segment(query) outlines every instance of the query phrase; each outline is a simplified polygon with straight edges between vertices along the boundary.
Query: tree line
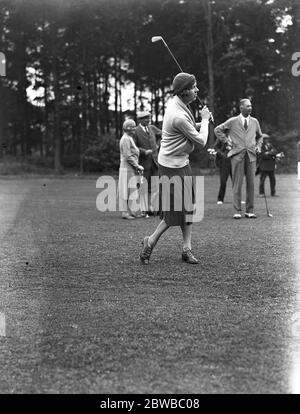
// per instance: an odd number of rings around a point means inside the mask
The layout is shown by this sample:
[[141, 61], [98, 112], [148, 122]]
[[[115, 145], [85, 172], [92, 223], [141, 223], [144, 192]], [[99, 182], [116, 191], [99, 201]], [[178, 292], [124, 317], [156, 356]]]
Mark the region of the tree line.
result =
[[[6, 74], [0, 78], [0, 154], [29, 157], [34, 154], [53, 163], [56, 172], [61, 172], [64, 167], [75, 165], [82, 171], [91, 168], [93, 162], [98, 169], [118, 165], [118, 141], [122, 132], [122, 124], [126, 116], [135, 117], [137, 110], [151, 107], [154, 122], [159, 125], [169, 95], [173, 77], [179, 71], [163, 44], [151, 42], [152, 36], [159, 35], [163, 37], [185, 71], [196, 74], [200, 98], [205, 101], [213, 112], [217, 124], [237, 111], [240, 97], [250, 97], [253, 103], [254, 115], [260, 119], [264, 130], [274, 135], [291, 153], [300, 130], [299, 104], [300, 98], [299, 77], [292, 75], [292, 55], [297, 51], [300, 25], [300, 14], [297, 0], [29, 0], [0, 0], [0, 51], [6, 56]], [[125, 112], [122, 106], [122, 96], [128, 85], [132, 85], [131, 112]]]

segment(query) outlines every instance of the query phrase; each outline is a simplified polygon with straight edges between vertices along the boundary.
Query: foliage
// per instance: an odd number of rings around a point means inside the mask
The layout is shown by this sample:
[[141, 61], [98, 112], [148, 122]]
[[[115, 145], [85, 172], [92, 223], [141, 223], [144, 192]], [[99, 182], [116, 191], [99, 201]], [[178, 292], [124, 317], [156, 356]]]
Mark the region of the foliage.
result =
[[[0, 0], [0, 50], [5, 53], [7, 60], [7, 76], [0, 79], [0, 149], [3, 143], [9, 155], [27, 156], [39, 152], [41, 158], [51, 156], [57, 173], [65, 166], [90, 170], [102, 168], [111, 157], [113, 167], [117, 164], [117, 148], [107, 142], [106, 137], [108, 133], [114, 143], [118, 139], [125, 116], [121, 98], [125, 87], [132, 83], [134, 91], [129, 99], [134, 113], [145, 106], [152, 108], [153, 120], [160, 122], [168, 98], [172, 78], [179, 71], [162, 43], [151, 43], [151, 36], [162, 35], [185, 71], [195, 73], [200, 91], [199, 96], [213, 106], [216, 123], [222, 122], [238, 110], [238, 102], [241, 97], [249, 97], [253, 100], [254, 115], [275, 134], [284, 135], [291, 131], [300, 134], [300, 96], [299, 79], [291, 75], [291, 55], [297, 50], [299, 35], [299, 3], [292, 0], [200, 0], [64, 0], [26, 0]], [[27, 95], [29, 85], [37, 94], [33, 101]], [[105, 158], [102, 153], [103, 148], [109, 152]], [[145, 91], [151, 91], [151, 99], [146, 96]], [[202, 153], [204, 165], [209, 160]]]
[[105, 135], [97, 142], [92, 143], [86, 150], [83, 156], [84, 170], [87, 172], [117, 171], [119, 167], [120, 160], [120, 156], [118, 146], [115, 139], [112, 135]]

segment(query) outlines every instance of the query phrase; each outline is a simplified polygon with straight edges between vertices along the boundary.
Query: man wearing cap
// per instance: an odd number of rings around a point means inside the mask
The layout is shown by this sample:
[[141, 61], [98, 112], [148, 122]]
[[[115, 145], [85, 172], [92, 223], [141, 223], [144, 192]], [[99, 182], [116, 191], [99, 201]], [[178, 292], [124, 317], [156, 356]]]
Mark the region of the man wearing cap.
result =
[[278, 152], [273, 146], [271, 142], [270, 136], [267, 134], [262, 134], [263, 142], [261, 146], [261, 151], [259, 155], [259, 170], [260, 174], [259, 195], [264, 198], [265, 191], [264, 186], [267, 175], [268, 177], [269, 175], [271, 194], [271, 196], [276, 197], [276, 188], [275, 190], [276, 182], [275, 175], [276, 155]]
[[252, 105], [250, 99], [240, 99], [240, 113], [238, 116], [229, 118], [229, 119], [215, 128], [215, 136], [222, 141], [227, 143], [231, 148], [227, 155], [231, 160], [233, 189], [233, 205], [235, 212], [233, 219], [242, 219], [241, 208], [241, 197], [244, 174], [246, 178], [246, 205], [245, 218], [256, 218], [254, 211], [254, 182], [256, 166], [256, 153], [260, 145], [262, 134], [259, 122], [256, 118], [250, 116], [252, 109]]
[[[192, 254], [191, 238], [194, 207], [195, 199], [192, 172], [189, 162], [189, 154], [193, 151], [195, 142], [204, 148], [208, 137], [208, 126], [210, 115], [209, 109], [205, 107], [200, 111], [202, 122], [196, 123], [188, 105], [196, 99], [198, 90], [195, 76], [191, 74], [182, 72], [175, 76], [172, 86], [174, 97], [168, 101], [163, 121], [161, 144], [158, 157], [159, 174], [160, 178], [166, 177], [173, 184], [163, 189], [160, 194], [161, 207], [160, 212], [161, 221], [151, 235], [144, 237], [140, 257], [142, 264], [149, 264], [150, 257], [155, 246], [162, 235], [170, 226], [180, 226], [182, 233], [183, 241], [181, 258], [185, 262], [191, 264], [198, 264], [198, 259]], [[169, 245], [168, 256], [172, 253]], [[170, 200], [165, 204], [163, 200]]]
[[147, 218], [151, 214], [156, 213], [154, 207], [157, 203], [156, 200], [158, 197], [158, 186], [156, 180], [151, 180], [151, 177], [155, 177], [158, 176], [158, 161], [157, 163], [158, 153], [157, 136], [161, 136], [161, 130], [154, 125], [150, 125], [150, 112], [146, 111], [139, 111], [137, 114], [138, 125], [135, 131], [134, 138], [136, 144], [140, 152], [139, 162], [144, 168], [144, 177], [143, 184], [141, 188], [141, 205], [142, 215]]
[[230, 175], [232, 181], [231, 161], [228, 157], [228, 148], [227, 144], [217, 139], [214, 145], [214, 149], [216, 153], [215, 163], [219, 170], [220, 185], [217, 200], [217, 204], [219, 205], [223, 204], [224, 199], [226, 191], [227, 181]]

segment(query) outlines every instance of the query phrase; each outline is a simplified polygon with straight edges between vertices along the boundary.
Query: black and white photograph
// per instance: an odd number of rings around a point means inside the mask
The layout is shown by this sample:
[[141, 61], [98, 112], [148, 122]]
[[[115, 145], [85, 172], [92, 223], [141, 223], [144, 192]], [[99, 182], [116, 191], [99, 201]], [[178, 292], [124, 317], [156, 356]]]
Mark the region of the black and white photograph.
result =
[[176, 408], [201, 409], [203, 395], [238, 394], [300, 394], [300, 0], [0, 0], [0, 395], [90, 395], [97, 410], [115, 408], [133, 412], [138, 409]]

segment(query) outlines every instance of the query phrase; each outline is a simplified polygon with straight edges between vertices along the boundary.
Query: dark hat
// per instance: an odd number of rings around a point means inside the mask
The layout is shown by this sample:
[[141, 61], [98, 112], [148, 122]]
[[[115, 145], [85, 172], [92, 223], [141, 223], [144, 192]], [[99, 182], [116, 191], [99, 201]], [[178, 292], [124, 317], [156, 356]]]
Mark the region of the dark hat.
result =
[[143, 118], [150, 117], [150, 112], [148, 111], [141, 111], [137, 112], [137, 119], [141, 119]]
[[176, 95], [181, 92], [192, 87], [196, 80], [195, 76], [191, 74], [183, 72], [181, 72], [175, 76], [172, 85], [173, 95]]
[[270, 139], [270, 136], [267, 134], [263, 133], [262, 135], [262, 139], [265, 140], [266, 139]]

